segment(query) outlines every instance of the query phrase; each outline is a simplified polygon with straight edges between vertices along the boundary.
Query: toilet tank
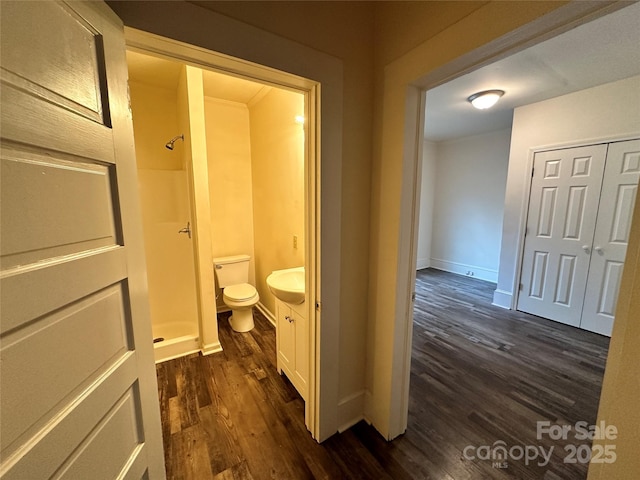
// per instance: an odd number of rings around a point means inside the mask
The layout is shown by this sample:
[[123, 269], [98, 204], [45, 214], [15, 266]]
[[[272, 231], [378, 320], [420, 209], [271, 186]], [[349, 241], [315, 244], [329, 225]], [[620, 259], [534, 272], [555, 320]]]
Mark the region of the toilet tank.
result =
[[248, 283], [249, 265], [250, 255], [235, 255], [237, 256], [232, 256], [216, 258], [213, 260], [215, 273], [218, 281], [218, 287], [223, 288], [232, 285]]

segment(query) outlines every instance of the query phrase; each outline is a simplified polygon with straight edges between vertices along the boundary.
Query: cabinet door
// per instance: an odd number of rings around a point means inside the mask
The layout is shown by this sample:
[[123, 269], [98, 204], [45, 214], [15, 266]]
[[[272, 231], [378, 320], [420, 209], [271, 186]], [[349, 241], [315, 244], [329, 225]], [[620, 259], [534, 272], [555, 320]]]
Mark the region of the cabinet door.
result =
[[277, 326], [277, 343], [278, 357], [277, 361], [279, 370], [285, 369], [288, 374], [294, 371], [295, 359], [295, 327], [291, 310], [288, 306], [277, 300], [276, 304]]
[[586, 293], [580, 328], [610, 336], [611, 333], [630, 229], [631, 220], [640, 176], [640, 140], [611, 143], [608, 150], [600, 203], [598, 212]]
[[308, 388], [307, 384], [309, 369], [309, 351], [308, 344], [309, 340], [308, 329], [308, 320], [301, 315], [292, 311], [294, 316], [295, 336], [295, 371], [294, 371], [296, 387], [303, 399], [307, 399]]

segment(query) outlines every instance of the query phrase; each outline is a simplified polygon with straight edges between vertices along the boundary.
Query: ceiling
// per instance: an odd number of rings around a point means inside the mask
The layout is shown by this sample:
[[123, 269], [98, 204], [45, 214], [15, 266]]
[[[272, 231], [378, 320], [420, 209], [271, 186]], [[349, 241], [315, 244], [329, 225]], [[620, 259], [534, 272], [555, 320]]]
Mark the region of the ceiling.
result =
[[[425, 126], [425, 138], [432, 141], [442, 141], [511, 127], [514, 108], [640, 74], [640, 3], [636, 3], [492, 64], [427, 91]], [[506, 92], [496, 106], [488, 110], [476, 110], [466, 99], [473, 93], [490, 89], [500, 89]]]
[[[166, 59], [131, 51], [126, 51], [130, 79], [135, 81], [162, 88], [173, 90], [177, 89], [180, 74], [183, 64]], [[203, 80], [204, 96], [235, 102], [247, 104], [254, 98], [259, 98], [271, 87], [255, 82], [211, 71], [203, 70]]]
[[[442, 85], [427, 91], [425, 127], [425, 138], [432, 141], [440, 141], [509, 128], [511, 124], [514, 108], [640, 74], [640, 1], [622, 9]], [[132, 80], [172, 90], [176, 90], [182, 65], [178, 62], [130, 51], [126, 51], [129, 75]], [[254, 98], [260, 98], [270, 87], [259, 83], [204, 70], [204, 95], [210, 97], [247, 104]], [[482, 111], [474, 109], [466, 99], [473, 93], [490, 89], [500, 89], [506, 92], [495, 107]]]

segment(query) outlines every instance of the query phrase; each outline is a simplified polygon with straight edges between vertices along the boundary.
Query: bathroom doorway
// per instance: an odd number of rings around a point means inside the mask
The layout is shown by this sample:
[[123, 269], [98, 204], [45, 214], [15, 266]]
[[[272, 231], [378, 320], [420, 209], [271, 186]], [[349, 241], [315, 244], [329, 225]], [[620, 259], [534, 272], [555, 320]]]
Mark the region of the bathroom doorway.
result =
[[[250, 282], [257, 288], [261, 298], [258, 308], [274, 323], [275, 302], [266, 285], [266, 278], [271, 271], [304, 266], [310, 337], [308, 341], [310, 366], [316, 363], [315, 325], [319, 320], [316, 292], [319, 276], [319, 229], [317, 218], [319, 207], [316, 173], [319, 161], [315, 148], [317, 85], [307, 80], [197, 49], [129, 29], [126, 33], [136, 149], [144, 158], [147, 146], [138, 146], [137, 117], [154, 116], [158, 126], [146, 133], [154, 137], [150, 165], [142, 158], [137, 162], [158, 172], [139, 174], [144, 220], [165, 220], [166, 235], [173, 237], [152, 260], [153, 244], [165, 242], [151, 239], [152, 249], [147, 248], [150, 301], [171, 302], [172, 295], [154, 295], [154, 284], [162, 293], [163, 282], [173, 285], [182, 277], [180, 301], [186, 330], [197, 333], [196, 342], [204, 355], [222, 350], [218, 340], [217, 311], [225, 307], [219, 289], [215, 287], [212, 258], [245, 253], [251, 255]], [[149, 99], [152, 105], [148, 113], [136, 115], [136, 106], [141, 98], [162, 87], [154, 84], [165, 80], [174, 85], [185, 84], [186, 88], [173, 94], [174, 121], [163, 121], [162, 102]], [[311, 368], [309, 400], [305, 409], [305, 422], [312, 433], [315, 420], [315, 369]], [[168, 244], [179, 242], [192, 246], [180, 253]], [[184, 274], [179, 276], [166, 269], [177, 263]], [[146, 177], [162, 177], [164, 181], [157, 181], [149, 188]], [[163, 279], [151, 279], [154, 270], [162, 271]], [[152, 323], [155, 311], [164, 309], [151, 305]], [[176, 137], [172, 150], [164, 147]], [[163, 264], [157, 270], [151, 262]], [[224, 161], [212, 163], [213, 156]], [[145, 213], [145, 203], [152, 210]], [[170, 308], [180, 310], [177, 303]], [[200, 115], [202, 122], [194, 121]]]

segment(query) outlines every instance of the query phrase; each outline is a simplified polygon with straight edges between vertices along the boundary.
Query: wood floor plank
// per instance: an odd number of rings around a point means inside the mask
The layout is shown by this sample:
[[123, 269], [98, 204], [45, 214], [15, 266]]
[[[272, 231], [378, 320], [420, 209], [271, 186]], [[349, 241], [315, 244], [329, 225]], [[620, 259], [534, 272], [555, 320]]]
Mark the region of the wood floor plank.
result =
[[193, 356], [198, 354], [191, 354], [189, 356], [178, 358], [176, 364], [176, 375], [177, 395], [180, 401], [180, 408], [181, 428], [185, 429], [198, 423], [199, 420], [198, 415], [197, 390], [196, 370], [192, 360]]
[[[168, 479], [230, 480], [295, 479], [339, 479], [536, 480], [584, 480], [588, 466], [564, 463], [565, 447], [573, 440], [536, 439], [536, 422], [542, 420], [571, 425], [580, 420], [594, 423], [609, 341], [604, 337], [519, 312], [503, 310], [491, 304], [495, 284], [433, 270], [417, 272], [408, 423], [407, 432], [389, 443], [364, 421], [318, 445], [304, 426], [304, 402], [290, 382], [276, 371], [275, 329], [258, 311], [254, 312], [255, 329], [246, 333], [233, 332], [228, 323], [228, 313], [219, 314], [219, 335], [224, 351], [207, 356], [193, 355], [157, 365], [158, 387]], [[553, 451], [550, 463], [543, 466], [510, 460], [506, 468], [498, 468], [490, 461], [463, 457], [465, 447], [491, 446], [499, 440], [510, 446], [536, 445]]]
[[176, 477], [186, 480], [197, 480], [211, 478], [213, 475], [211, 471], [208, 451], [204, 437], [204, 433], [200, 424], [197, 424], [186, 428], [177, 433], [172, 435], [174, 446], [174, 459], [179, 459], [180, 463]]
[[245, 461], [243, 461], [224, 471], [214, 477], [213, 476], [213, 480], [253, 480], [254, 478], [251, 474]]
[[267, 427], [275, 440], [275, 445], [278, 449], [291, 472], [292, 478], [301, 480], [306, 479], [314, 479], [313, 475], [291, 438], [288, 430], [289, 424], [282, 421], [282, 417], [273, 407], [268, 400], [265, 392], [257, 379], [250, 375], [246, 375], [245, 378], [253, 396], [257, 406], [261, 413]]
[[182, 430], [181, 411], [182, 407], [181, 406], [180, 400], [177, 396], [169, 399], [169, 419], [167, 422], [165, 419], [164, 424], [169, 424], [169, 433], [172, 434], [180, 432]]

